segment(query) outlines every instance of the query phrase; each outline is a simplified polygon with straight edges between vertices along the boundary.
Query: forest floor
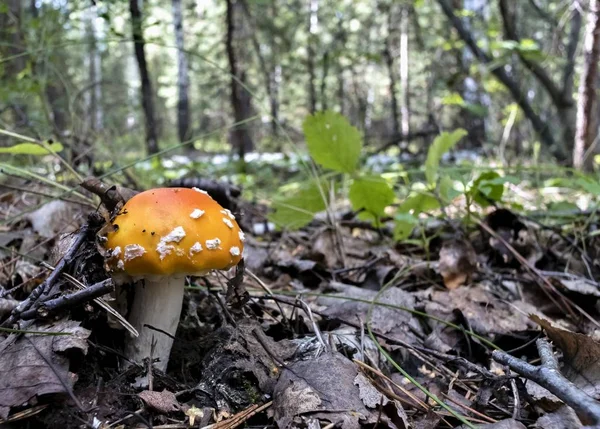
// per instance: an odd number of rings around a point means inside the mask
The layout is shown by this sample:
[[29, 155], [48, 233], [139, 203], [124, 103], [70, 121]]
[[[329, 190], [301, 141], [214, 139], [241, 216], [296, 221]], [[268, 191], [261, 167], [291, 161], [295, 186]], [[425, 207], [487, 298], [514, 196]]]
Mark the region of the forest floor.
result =
[[[236, 198], [233, 209], [247, 235], [244, 251], [245, 273], [237, 291], [248, 296], [244, 305], [234, 305], [227, 294], [229, 273], [190, 278], [167, 373], [146, 365], [121, 366], [126, 321], [112, 309], [109, 277], [96, 247], [96, 235], [104, 220], [93, 207], [56, 199], [37, 208], [42, 196], [18, 190], [32, 187], [16, 180], [0, 197], [0, 211], [6, 223], [0, 232], [1, 258], [0, 291], [0, 426], [10, 428], [123, 428], [128, 427], [229, 429], [235, 427], [376, 428], [575, 428], [600, 426], [600, 333], [598, 226], [596, 213], [568, 213], [552, 226], [503, 208], [492, 208], [470, 226], [449, 217], [414, 232], [410, 240], [396, 243], [386, 223], [377, 228], [342, 211], [318, 218], [299, 231], [252, 234], [265, 221], [263, 209]], [[103, 295], [80, 294], [92, 286]]]

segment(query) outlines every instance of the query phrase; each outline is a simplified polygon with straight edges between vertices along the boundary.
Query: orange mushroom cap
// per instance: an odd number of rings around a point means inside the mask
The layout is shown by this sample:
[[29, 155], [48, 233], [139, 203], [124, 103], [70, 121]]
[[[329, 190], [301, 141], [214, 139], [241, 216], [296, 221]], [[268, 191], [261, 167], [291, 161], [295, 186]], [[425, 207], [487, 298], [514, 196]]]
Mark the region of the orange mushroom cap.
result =
[[129, 200], [112, 222], [112, 231], [107, 234], [104, 246], [107, 250], [107, 267], [114, 272], [123, 272], [133, 276], [158, 275], [187, 275], [202, 274], [214, 269], [225, 270], [237, 265], [242, 258], [244, 235], [231, 212], [224, 208], [209, 196], [206, 192], [196, 188], [158, 188], [139, 193]]

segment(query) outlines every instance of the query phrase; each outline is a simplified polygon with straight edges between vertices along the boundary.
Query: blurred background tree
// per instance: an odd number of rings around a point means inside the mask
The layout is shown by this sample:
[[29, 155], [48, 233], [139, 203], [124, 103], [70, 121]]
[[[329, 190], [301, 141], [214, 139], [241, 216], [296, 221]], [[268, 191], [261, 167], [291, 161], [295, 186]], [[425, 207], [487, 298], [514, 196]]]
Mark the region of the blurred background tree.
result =
[[[521, 163], [532, 158], [537, 143], [544, 157], [562, 163], [592, 170], [598, 126], [597, 109], [598, 2], [593, 0], [554, 1], [466, 0], [279, 0], [9, 0], [0, 4], [0, 128], [42, 140], [53, 139], [62, 142], [68, 162], [101, 172], [106, 166], [124, 164], [180, 143], [182, 154], [224, 153], [239, 158], [253, 152], [287, 152], [286, 143], [303, 143], [301, 124], [308, 113], [329, 109], [342, 113], [363, 132], [370, 153], [382, 152], [409, 161], [420, 160], [439, 131], [466, 128], [469, 136], [460, 143], [462, 148], [501, 158], [504, 163]], [[2, 146], [14, 145], [14, 139], [0, 135]]]

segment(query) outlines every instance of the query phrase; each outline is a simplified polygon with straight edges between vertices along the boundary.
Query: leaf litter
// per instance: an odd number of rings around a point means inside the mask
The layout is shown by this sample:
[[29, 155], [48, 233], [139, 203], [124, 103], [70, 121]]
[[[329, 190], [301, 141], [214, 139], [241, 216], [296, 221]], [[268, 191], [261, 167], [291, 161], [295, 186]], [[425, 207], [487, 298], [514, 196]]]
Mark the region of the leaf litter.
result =
[[[599, 399], [600, 330], [582, 313], [598, 317], [597, 264], [574, 263], [561, 235], [504, 209], [492, 210], [483, 221], [495, 234], [476, 227], [447, 228], [443, 223], [427, 231], [432, 240], [408, 244], [393, 241], [385, 232], [390, 227], [373, 228], [362, 220], [344, 225], [345, 213], [333, 213], [337, 223], [330, 224], [327, 216], [320, 216], [298, 231], [252, 235], [252, 225], [268, 222], [259, 215], [242, 220], [248, 228], [245, 256], [247, 271], [243, 285], [250, 293], [250, 301], [242, 309], [228, 306], [221, 291], [227, 280], [220, 276], [191, 277], [168, 371], [148, 370], [148, 362], [125, 369], [119, 364], [125, 331], [93, 300], [9, 328], [71, 334], [64, 336], [0, 332], [0, 422], [35, 422], [50, 428], [88, 426], [158, 427], [234, 427], [242, 424], [280, 427], [401, 428], [485, 427], [489, 428], [580, 427], [585, 419], [573, 407], [534, 381], [519, 376], [491, 358], [492, 349], [501, 349], [526, 362], [538, 360], [535, 340], [547, 335], [558, 349], [563, 375], [591, 398]], [[78, 230], [71, 226], [86, 223], [87, 208], [69, 206], [70, 229], [41, 224], [36, 213], [10, 222], [10, 230], [0, 232], [3, 262], [1, 298], [13, 306], [0, 315], [0, 323], [45, 280], [39, 259], [56, 262], [68, 251]], [[68, 274], [88, 287], [107, 278], [92, 240], [86, 239], [44, 300], [76, 291]], [[519, 261], [512, 247], [575, 307], [578, 318], [567, 315], [542, 290], [538, 278]], [[231, 207], [236, 214], [252, 206], [238, 198]], [[19, 250], [37, 249], [36, 260], [17, 255]], [[588, 252], [578, 259], [595, 261], [594, 247], [587, 243]], [[116, 308], [117, 296], [109, 294], [101, 297]], [[24, 260], [37, 270], [15, 269]], [[149, 380], [145, 388], [136, 387], [135, 379]], [[125, 288], [120, 299], [132, 292]], [[446, 406], [440, 408], [433, 396]], [[414, 386], [418, 382], [428, 393]]]

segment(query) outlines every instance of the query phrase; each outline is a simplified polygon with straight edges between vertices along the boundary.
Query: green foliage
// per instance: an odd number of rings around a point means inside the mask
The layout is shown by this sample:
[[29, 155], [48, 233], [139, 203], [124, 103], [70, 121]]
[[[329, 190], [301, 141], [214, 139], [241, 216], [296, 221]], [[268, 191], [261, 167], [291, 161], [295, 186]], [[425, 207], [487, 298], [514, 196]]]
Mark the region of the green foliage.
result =
[[384, 211], [386, 207], [393, 203], [395, 195], [393, 190], [385, 179], [380, 176], [369, 175], [355, 178], [349, 190], [349, 198], [354, 209], [362, 209], [366, 212], [361, 213], [363, 218], [378, 218], [384, 215]]
[[451, 132], [443, 132], [437, 137], [436, 137], [428, 151], [425, 167], [425, 173], [427, 181], [430, 185], [434, 185], [436, 183], [439, 166], [442, 156], [460, 141], [467, 133], [467, 131], [459, 128]]
[[500, 201], [504, 192], [504, 187], [505, 179], [496, 172], [494, 171], [487, 171], [480, 174], [470, 187], [468, 193], [473, 200], [482, 207], [487, 207], [492, 204]]
[[356, 170], [362, 147], [362, 139], [359, 131], [349, 123], [347, 119], [341, 114], [330, 111], [316, 113], [306, 118], [303, 125], [303, 129], [310, 155], [317, 163], [326, 168], [342, 173], [352, 173]]
[[41, 145], [36, 143], [22, 142], [9, 147], [0, 148], [0, 153], [3, 153], [17, 155], [34, 155], [38, 156], [61, 152], [64, 148], [62, 144], [57, 142], [52, 143], [47, 145], [47, 147]]
[[395, 217], [394, 239], [398, 240], [402, 240], [409, 237], [413, 229], [419, 223], [419, 214], [439, 209], [440, 207], [440, 202], [431, 194], [423, 192], [416, 192], [407, 198], [399, 208], [398, 213]]
[[[276, 211], [270, 216], [270, 220], [275, 223], [278, 228], [298, 229], [311, 222], [315, 214], [326, 209], [326, 203], [316, 183], [304, 184], [297, 184], [286, 185], [287, 190], [291, 188], [291, 195], [273, 199], [272, 206]], [[328, 189], [323, 182], [321, 184], [324, 194], [328, 195]]]

